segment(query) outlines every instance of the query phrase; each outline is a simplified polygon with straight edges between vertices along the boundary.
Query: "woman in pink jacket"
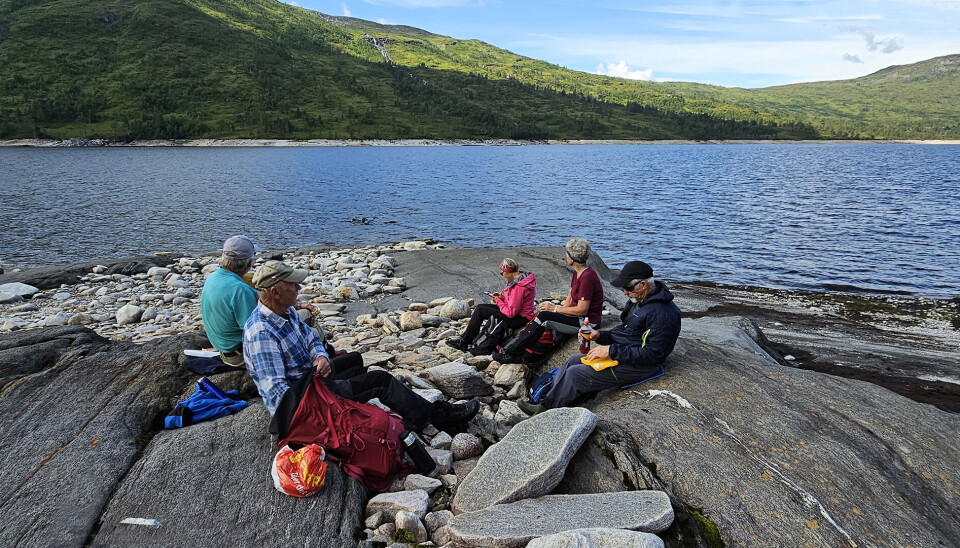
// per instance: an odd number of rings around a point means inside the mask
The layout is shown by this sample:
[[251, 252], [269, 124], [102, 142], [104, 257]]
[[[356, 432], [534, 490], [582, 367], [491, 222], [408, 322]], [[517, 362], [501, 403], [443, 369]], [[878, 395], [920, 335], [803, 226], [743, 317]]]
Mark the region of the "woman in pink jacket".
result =
[[517, 261], [507, 258], [502, 261], [499, 268], [501, 276], [506, 280], [507, 284], [503, 291], [492, 294], [493, 304], [483, 304], [477, 305], [466, 330], [461, 335], [447, 340], [448, 345], [465, 351], [477, 336], [484, 321], [491, 317], [504, 321], [509, 329], [517, 329], [525, 325], [536, 316], [535, 304], [536, 286], [536, 279], [533, 273], [520, 272]]

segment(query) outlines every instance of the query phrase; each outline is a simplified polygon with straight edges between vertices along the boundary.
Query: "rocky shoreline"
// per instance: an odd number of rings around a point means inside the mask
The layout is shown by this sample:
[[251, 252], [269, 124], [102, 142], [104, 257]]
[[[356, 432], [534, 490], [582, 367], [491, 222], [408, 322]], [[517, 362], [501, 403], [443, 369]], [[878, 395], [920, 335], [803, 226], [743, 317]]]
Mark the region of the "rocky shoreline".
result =
[[[184, 369], [183, 349], [204, 346], [198, 296], [205, 276], [216, 267], [216, 256], [176, 257], [165, 255], [65, 269], [0, 275], [0, 328], [0, 447], [5, 478], [0, 479], [5, 545], [28, 545], [41, 539], [60, 545], [215, 545], [245, 543], [274, 546], [316, 542], [332, 546], [377, 546], [399, 540], [458, 546], [522, 546], [535, 537], [539, 546], [569, 546], [573, 539], [550, 541], [550, 535], [570, 528], [570, 516], [556, 508], [581, 507], [580, 527], [607, 527], [610, 543], [626, 528], [660, 534], [641, 538], [650, 546], [795, 545], [951, 544], [960, 541], [960, 475], [957, 403], [958, 302], [891, 296], [809, 293], [669, 282], [684, 313], [683, 334], [665, 376], [635, 389], [606, 392], [581, 408], [529, 418], [515, 406], [534, 371], [459, 352], [442, 342], [464, 328], [475, 298], [503, 284], [489, 269], [507, 255], [537, 274], [540, 299], [561, 298], [570, 281], [557, 248], [449, 249], [423, 241], [357, 248], [311, 248], [263, 253], [311, 270], [300, 299], [317, 305], [316, 320], [330, 333], [335, 347], [362, 352], [367, 365], [391, 372], [429, 399], [481, 398], [483, 409], [464, 432], [425, 431], [424, 440], [445, 474], [438, 479], [411, 476], [369, 502], [356, 482], [332, 471], [322, 493], [309, 499], [293, 500], [273, 492], [265, 473], [273, 448], [265, 427], [268, 418], [245, 372], [218, 374], [216, 382], [255, 401], [237, 415], [175, 431], [158, 431], [158, 421], [191, 390], [196, 377]], [[607, 285], [606, 317], [612, 319], [624, 297]], [[910, 380], [927, 384], [905, 398], [887, 389]], [[55, 484], [68, 477], [73, 495], [41, 487]], [[130, 517], [153, 519], [163, 526], [126, 526]], [[607, 281], [613, 273], [595, 256], [592, 264]], [[624, 492], [635, 492], [654, 498], [631, 501]], [[570, 352], [568, 347], [556, 353], [548, 368]], [[295, 517], [309, 514], [320, 521], [305, 523]]]
[[960, 144], [960, 140], [697, 140], [656, 140], [646, 141], [624, 140], [533, 140], [499, 139], [314, 139], [297, 140], [277, 139], [166, 139], [124, 141], [105, 139], [74, 139], [20, 139], [0, 140], [0, 147], [51, 147], [55, 148], [96, 147], [311, 147], [434, 146], [513, 146], [536, 145], [658, 145], [707, 144], [821, 144], [829, 143], [956, 145]]

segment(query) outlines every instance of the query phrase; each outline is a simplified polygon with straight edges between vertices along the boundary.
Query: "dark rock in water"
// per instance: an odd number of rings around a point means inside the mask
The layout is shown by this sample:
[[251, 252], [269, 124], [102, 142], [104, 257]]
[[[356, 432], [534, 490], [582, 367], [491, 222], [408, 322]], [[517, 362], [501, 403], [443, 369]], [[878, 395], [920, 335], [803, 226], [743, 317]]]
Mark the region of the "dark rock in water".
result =
[[[352, 524], [358, 523], [365, 495], [355, 480], [346, 480], [335, 468], [329, 473], [324, 493], [303, 501], [284, 498], [270, 485], [269, 466], [275, 449], [266, 432], [269, 418], [259, 402], [231, 417], [155, 435], [167, 413], [192, 390], [197, 377], [184, 368], [183, 348], [200, 348], [208, 343], [201, 334], [180, 335], [137, 345], [127, 342], [109, 342], [85, 327], [57, 327], [0, 335], [0, 459], [3, 526], [0, 530], [0, 546], [48, 546], [196, 546], [229, 545], [285, 546], [292, 544], [354, 545]], [[214, 376], [223, 389], [240, 388], [249, 393], [240, 372]], [[159, 520], [161, 527], [118, 524], [127, 517]]]
[[95, 266], [103, 265], [108, 267], [104, 274], [115, 274], [130, 275], [147, 272], [150, 268], [159, 266], [164, 267], [172, 263], [175, 259], [170, 256], [150, 256], [136, 258], [122, 259], [45, 267], [0, 275], [0, 284], [15, 282], [21, 282], [42, 289], [51, 289], [58, 288], [63, 284], [77, 284], [79, 278], [90, 273]]

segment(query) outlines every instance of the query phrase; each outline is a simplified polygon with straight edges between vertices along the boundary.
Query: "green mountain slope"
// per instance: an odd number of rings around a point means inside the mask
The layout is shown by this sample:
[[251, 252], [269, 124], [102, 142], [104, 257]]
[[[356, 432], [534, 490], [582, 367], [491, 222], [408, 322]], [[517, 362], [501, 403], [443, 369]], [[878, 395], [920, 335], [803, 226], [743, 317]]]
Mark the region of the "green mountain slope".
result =
[[[776, 90], [730, 90], [692, 84], [672, 85], [630, 81], [576, 72], [515, 54], [475, 40], [462, 41], [408, 27], [379, 25], [356, 19], [330, 17], [272, 0], [0, 0], [0, 137], [215, 138], [398, 138], [783, 139], [862, 136], [855, 125], [844, 126], [838, 113], [824, 108], [806, 110], [802, 92], [784, 94]], [[915, 85], [951, 96], [955, 74]], [[886, 123], [875, 103], [858, 108], [857, 113], [875, 112], [879, 129]], [[838, 100], [826, 90], [821, 101], [828, 107]], [[928, 116], [919, 102], [912, 116]], [[935, 137], [957, 135], [953, 126]], [[899, 99], [889, 99], [889, 109], [897, 109]], [[916, 129], [907, 137], [929, 137]], [[870, 135], [893, 136], [876, 131]]]

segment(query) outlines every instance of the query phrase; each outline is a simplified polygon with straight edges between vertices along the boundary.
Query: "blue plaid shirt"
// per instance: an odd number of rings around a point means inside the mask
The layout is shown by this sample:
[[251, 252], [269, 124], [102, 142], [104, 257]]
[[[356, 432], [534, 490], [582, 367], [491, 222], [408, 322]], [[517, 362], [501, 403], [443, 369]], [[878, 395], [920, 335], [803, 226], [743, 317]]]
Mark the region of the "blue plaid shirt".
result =
[[313, 368], [313, 361], [319, 356], [327, 356], [320, 339], [300, 318], [293, 307], [288, 308], [286, 314], [282, 316], [276, 314], [260, 302], [245, 323], [243, 337], [243, 350], [245, 365], [260, 394], [267, 409], [273, 415], [283, 395], [289, 387], [289, 382], [301, 377]]

